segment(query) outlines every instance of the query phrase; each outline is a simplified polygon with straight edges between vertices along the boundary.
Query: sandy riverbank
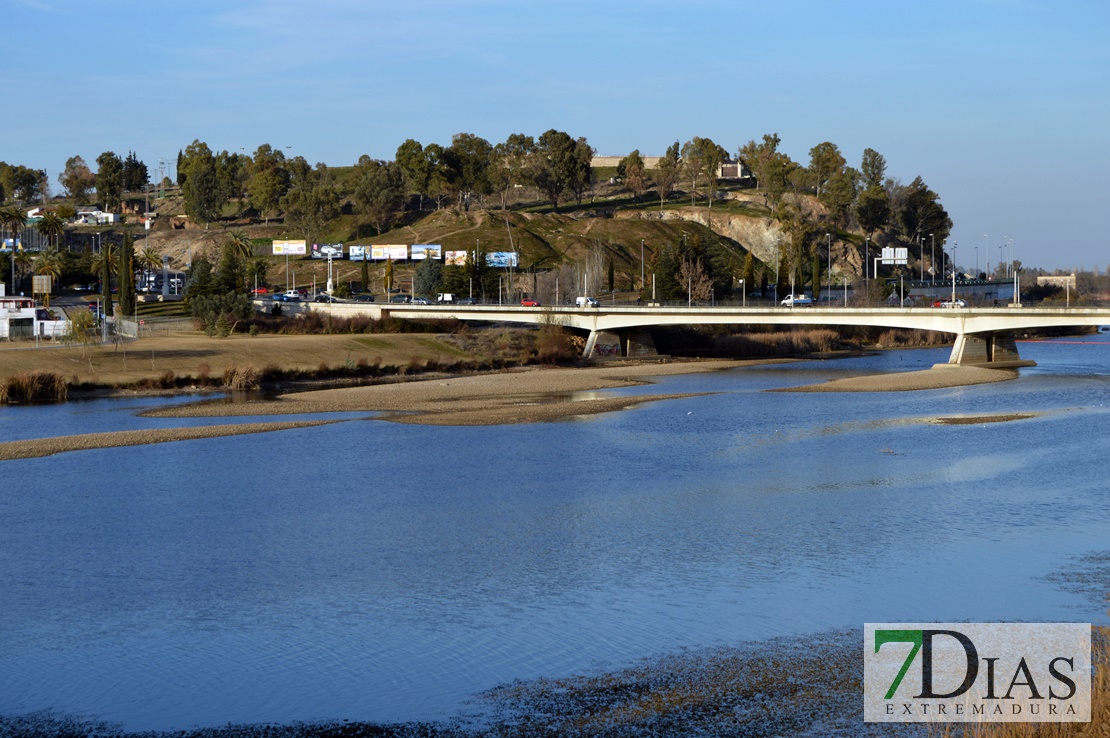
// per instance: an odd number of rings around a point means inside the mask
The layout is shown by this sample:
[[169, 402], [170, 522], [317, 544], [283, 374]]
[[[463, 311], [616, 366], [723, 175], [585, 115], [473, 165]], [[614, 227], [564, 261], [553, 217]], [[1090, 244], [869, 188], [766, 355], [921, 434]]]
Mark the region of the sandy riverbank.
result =
[[842, 378], [818, 384], [774, 390], [784, 392], [894, 392], [939, 389], [997, 382], [1017, 378], [1017, 369], [990, 369], [979, 367], [951, 365], [938, 365], [928, 370]]
[[[430, 379], [359, 387], [288, 393], [270, 401], [236, 403], [205, 401], [149, 411], [147, 416], [192, 418], [297, 415], [344, 412], [373, 413], [380, 419], [414, 424], [471, 426], [546, 422], [631, 408], [644, 403], [693, 396], [689, 394], [647, 394], [623, 397], [591, 396], [591, 392], [649, 384], [653, 377], [726, 370], [776, 361], [705, 360], [574, 368], [526, 368], [498, 373]], [[68, 451], [149, 444], [316, 426], [330, 421], [277, 421], [104, 433], [0, 443], [0, 460], [45, 456]], [[778, 390], [818, 392], [899, 391], [933, 389], [1000, 381], [1018, 376], [1016, 371], [961, 367], [940, 367], [924, 371], [875, 375], [841, 379], [822, 384]]]

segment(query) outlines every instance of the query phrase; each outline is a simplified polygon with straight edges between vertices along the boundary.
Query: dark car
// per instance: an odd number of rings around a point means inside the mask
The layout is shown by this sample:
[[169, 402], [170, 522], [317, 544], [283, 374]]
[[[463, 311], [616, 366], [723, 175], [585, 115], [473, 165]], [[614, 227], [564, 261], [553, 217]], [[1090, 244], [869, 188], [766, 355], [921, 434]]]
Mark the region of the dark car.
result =
[[430, 301], [424, 297], [416, 297], [411, 300], [411, 304], [429, 305]]
[[338, 303], [339, 299], [333, 296], [329, 295], [325, 293], [321, 293], [315, 297], [314, 301], [320, 303]]
[[456, 300], [456, 304], [465, 306], [470, 305], [475, 305], [479, 304], [478, 298], [468, 297]]
[[411, 302], [412, 300], [411, 296], [407, 294], [399, 294], [393, 295], [390, 299], [390, 303], [395, 303], [406, 304]]
[[357, 294], [352, 298], [357, 302], [374, 302], [375, 298], [373, 294], [364, 293], [362, 294]]
[[297, 298], [285, 293], [279, 294], [274, 294], [271, 299], [275, 302], [295, 302], [299, 300]]

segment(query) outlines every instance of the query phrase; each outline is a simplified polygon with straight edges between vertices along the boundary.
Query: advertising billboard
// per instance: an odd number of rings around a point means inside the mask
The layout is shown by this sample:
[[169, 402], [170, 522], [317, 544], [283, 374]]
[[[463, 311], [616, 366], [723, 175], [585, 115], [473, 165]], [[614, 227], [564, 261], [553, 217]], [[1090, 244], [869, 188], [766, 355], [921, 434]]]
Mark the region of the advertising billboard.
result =
[[317, 244], [313, 243], [311, 250], [311, 258], [316, 259], [325, 259], [329, 258], [336, 259], [342, 259], [343, 255], [343, 244]]
[[373, 260], [382, 261], [389, 259], [395, 261], [408, 259], [408, 245], [375, 245], [371, 247], [371, 257]]
[[445, 264], [455, 266], [465, 266], [468, 262], [468, 251], [445, 251]]
[[517, 256], [516, 252], [490, 252], [485, 255], [487, 266], [492, 267], [503, 268], [514, 267], [518, 266]]
[[411, 246], [411, 259], [416, 260], [433, 259], [438, 260], [442, 258], [442, 249], [440, 244], [415, 244]]
[[366, 247], [363, 246], [349, 245], [348, 256], [349, 260], [354, 261], [362, 261], [366, 260]]
[[298, 255], [302, 256], [306, 254], [306, 240], [274, 240], [272, 254], [275, 255], [285, 255], [287, 256]]

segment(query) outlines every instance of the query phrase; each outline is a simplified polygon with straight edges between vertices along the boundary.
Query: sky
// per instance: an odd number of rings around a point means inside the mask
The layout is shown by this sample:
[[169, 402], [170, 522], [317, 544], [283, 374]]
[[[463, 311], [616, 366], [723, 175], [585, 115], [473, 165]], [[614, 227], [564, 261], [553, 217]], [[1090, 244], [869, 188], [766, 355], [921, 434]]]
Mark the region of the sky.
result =
[[161, 158], [170, 174], [178, 153], [197, 138], [217, 151], [253, 153], [262, 143], [328, 166], [353, 165], [362, 154], [389, 160], [406, 138], [449, 146], [453, 133], [468, 132], [497, 144], [515, 132], [535, 136], [554, 128], [585, 139], [602, 155], [660, 155], [672, 142], [707, 136], [734, 155], [747, 141], [777, 132], [784, 152], [806, 165], [813, 145], [830, 140], [855, 167], [868, 147], [886, 157], [887, 175], [908, 184], [918, 175], [938, 195], [955, 224], [947, 245], [966, 269], [1012, 258], [1046, 269], [1110, 269], [1110, 224], [1104, 216], [1110, 189], [1110, 4], [1102, 0], [826, 0], [589, 0], [315, 0], [176, 1], [100, 0], [1, 0], [5, 31], [0, 53], [0, 161], [47, 170], [53, 193], [67, 158], [80, 154], [91, 167], [102, 151], [135, 152], [156, 177]]

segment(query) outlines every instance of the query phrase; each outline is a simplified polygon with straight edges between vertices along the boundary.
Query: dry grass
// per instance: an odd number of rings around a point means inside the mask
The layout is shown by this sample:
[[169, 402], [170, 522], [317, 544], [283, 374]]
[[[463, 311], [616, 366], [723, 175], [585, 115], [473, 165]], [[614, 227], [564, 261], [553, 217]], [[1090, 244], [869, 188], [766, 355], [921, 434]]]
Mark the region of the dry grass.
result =
[[56, 402], [64, 402], [68, 395], [68, 385], [62, 374], [49, 371], [21, 371], [9, 377], [0, 379], [0, 404], [26, 404]]
[[433, 335], [409, 334], [257, 335], [235, 334], [226, 338], [209, 337], [194, 331], [172, 331], [119, 346], [109, 345], [84, 348], [76, 346], [52, 346], [35, 349], [19, 344], [0, 344], [0, 384], [9, 381], [22, 373], [39, 372], [53, 373], [70, 380], [71, 385], [160, 386], [172, 375], [173, 386], [220, 385], [222, 374], [218, 367], [233, 366], [278, 367], [289, 372], [315, 372], [322, 362], [331, 367], [349, 358], [352, 364], [387, 366], [407, 365], [415, 355], [425, 362], [449, 363], [476, 359], [473, 355]]

